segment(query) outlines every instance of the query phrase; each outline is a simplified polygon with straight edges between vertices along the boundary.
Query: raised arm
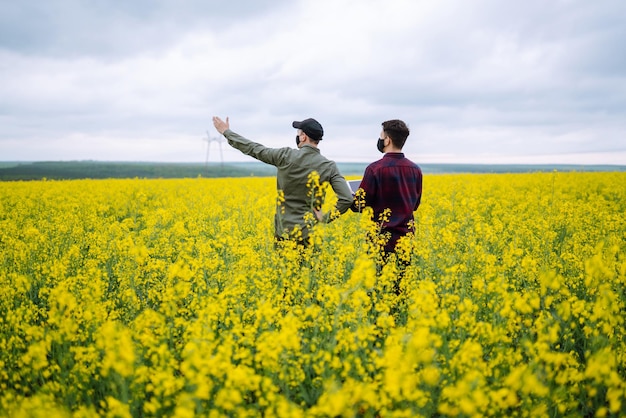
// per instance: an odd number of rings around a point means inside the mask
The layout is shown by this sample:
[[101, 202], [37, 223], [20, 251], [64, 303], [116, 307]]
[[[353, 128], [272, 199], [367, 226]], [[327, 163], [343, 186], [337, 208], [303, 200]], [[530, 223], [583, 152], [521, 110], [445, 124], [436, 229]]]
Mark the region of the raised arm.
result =
[[224, 135], [230, 145], [245, 154], [265, 163], [276, 166], [280, 166], [283, 162], [289, 152], [289, 148], [269, 148], [259, 143], [254, 142], [232, 131], [229, 124], [229, 118], [227, 117], [225, 121], [215, 116], [213, 118], [213, 123], [216, 129], [220, 134]]

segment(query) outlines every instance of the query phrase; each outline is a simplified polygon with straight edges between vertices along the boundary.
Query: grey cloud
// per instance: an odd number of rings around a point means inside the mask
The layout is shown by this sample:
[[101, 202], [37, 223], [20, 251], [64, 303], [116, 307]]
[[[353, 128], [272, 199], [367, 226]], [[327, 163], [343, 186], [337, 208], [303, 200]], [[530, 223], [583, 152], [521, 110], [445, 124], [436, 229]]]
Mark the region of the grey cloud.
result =
[[264, 13], [281, 7], [286, 0], [273, 1], [269, 0], [226, 2], [215, 0], [184, 0], [180, 1], [156, 0], [113, 1], [103, 0], [62, 0], [48, 1], [28, 0], [18, 1], [2, 0], [2, 12], [0, 16], [0, 48], [28, 54], [39, 54], [68, 57], [85, 55], [94, 56], [116, 56], [161, 49], [176, 42], [187, 33], [201, 29], [219, 32], [233, 23], [255, 18]]
[[[430, 3], [395, 1], [332, 1], [262, 2], [140, 1], [125, 2], [62, 0], [38, 2], [30, 1], [8, 3], [0, 17], [0, 154], [5, 143], [45, 136], [55, 137], [58, 145], [90, 142], [119, 144], [123, 138], [137, 138], [136, 153], [153, 139], [181, 159], [180, 145], [166, 144], [178, 136], [194, 145], [210, 126], [210, 115], [231, 116], [234, 128], [271, 146], [291, 145], [291, 120], [315, 116], [329, 133], [324, 148], [337, 158], [377, 159], [374, 141], [383, 119], [404, 118], [414, 130], [406, 152], [442, 155], [458, 151], [457, 159], [470, 159], [477, 155], [515, 155], [620, 149], [626, 129], [625, 57], [618, 53], [626, 33], [618, 17], [624, 16], [623, 2], [544, 1], [508, 2], [481, 0], [470, 3], [452, 0]], [[73, 146], [72, 153], [89, 153], [88, 145]], [[91, 155], [85, 158], [98, 158], [104, 151], [100, 148]]]

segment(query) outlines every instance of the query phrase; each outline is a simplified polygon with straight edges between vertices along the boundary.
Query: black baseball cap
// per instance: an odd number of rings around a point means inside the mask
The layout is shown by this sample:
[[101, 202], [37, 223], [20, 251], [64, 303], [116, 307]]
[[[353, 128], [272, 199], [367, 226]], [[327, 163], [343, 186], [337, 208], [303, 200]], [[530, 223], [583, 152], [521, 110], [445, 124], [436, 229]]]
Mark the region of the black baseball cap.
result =
[[324, 133], [321, 124], [311, 117], [302, 121], [294, 121], [292, 124], [293, 128], [300, 129], [309, 136], [312, 140], [322, 140], [323, 134]]

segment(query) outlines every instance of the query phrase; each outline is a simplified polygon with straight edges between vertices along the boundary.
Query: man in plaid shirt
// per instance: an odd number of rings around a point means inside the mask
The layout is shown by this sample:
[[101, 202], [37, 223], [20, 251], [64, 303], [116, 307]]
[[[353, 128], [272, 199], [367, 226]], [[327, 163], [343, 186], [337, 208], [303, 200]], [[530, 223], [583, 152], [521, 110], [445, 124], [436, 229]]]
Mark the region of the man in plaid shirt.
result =
[[402, 120], [389, 120], [382, 123], [382, 130], [377, 143], [378, 150], [384, 154], [383, 158], [371, 164], [366, 168], [360, 187], [364, 193], [364, 199], [359, 199], [357, 194], [351, 208], [354, 211], [360, 211], [367, 206], [373, 208], [373, 220], [381, 224], [381, 234], [387, 234], [389, 238], [384, 247], [385, 259], [393, 252], [399, 239], [412, 231], [414, 218], [413, 214], [420, 205], [422, 190], [422, 172], [420, 167], [405, 157], [402, 150], [410, 131]]

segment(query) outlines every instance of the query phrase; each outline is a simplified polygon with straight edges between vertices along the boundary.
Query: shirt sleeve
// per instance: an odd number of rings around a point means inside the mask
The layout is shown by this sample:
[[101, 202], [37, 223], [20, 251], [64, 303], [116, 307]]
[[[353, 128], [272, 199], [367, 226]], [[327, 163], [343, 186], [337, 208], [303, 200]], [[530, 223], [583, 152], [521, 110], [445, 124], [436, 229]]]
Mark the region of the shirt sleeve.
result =
[[413, 210], [416, 211], [420, 205], [421, 202], [423, 182], [421, 170], [420, 170], [416, 184], [417, 190], [417, 194], [418, 196]]
[[252, 141], [228, 129], [223, 134], [227, 139], [229, 144], [243, 153], [252, 157], [262, 162], [275, 166], [279, 166], [283, 165], [291, 149], [289, 148], [270, 148], [258, 143]]

